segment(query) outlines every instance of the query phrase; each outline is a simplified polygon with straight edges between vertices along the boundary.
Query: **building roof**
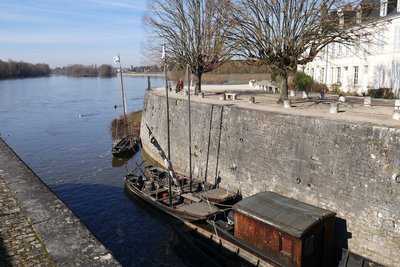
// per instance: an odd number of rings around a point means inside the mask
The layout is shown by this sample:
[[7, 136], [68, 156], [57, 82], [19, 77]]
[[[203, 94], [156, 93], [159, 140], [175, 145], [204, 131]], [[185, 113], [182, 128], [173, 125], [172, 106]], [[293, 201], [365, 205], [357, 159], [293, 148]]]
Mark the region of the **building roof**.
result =
[[268, 191], [259, 193], [244, 199], [234, 205], [233, 209], [238, 212], [271, 226], [298, 238], [302, 237], [311, 227], [328, 217], [335, 216], [336, 213], [293, 199], [283, 196], [273, 192]]

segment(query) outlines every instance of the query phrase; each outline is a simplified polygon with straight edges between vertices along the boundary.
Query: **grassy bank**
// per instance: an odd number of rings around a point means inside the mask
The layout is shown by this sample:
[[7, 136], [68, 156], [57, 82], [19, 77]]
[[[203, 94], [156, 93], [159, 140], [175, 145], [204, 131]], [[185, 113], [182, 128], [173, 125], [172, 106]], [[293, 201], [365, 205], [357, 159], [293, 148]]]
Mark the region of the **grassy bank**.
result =
[[128, 128], [124, 120], [124, 119], [123, 115], [120, 116], [112, 121], [110, 128], [113, 140], [114, 140], [125, 135], [127, 132], [132, 134], [136, 136], [140, 136], [140, 126], [142, 115], [142, 110], [134, 112], [128, 114], [127, 117], [128, 124], [129, 126], [129, 130]]

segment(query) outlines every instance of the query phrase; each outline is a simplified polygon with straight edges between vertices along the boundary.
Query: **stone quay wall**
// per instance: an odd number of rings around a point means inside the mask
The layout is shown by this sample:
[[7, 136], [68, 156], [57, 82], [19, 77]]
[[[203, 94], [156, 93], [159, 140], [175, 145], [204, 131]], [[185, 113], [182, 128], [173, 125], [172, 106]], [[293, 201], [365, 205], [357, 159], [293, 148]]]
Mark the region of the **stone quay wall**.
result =
[[14, 152], [0, 137], [0, 266], [122, 266], [113, 256], [83, 224], [79, 219], [40, 179]]
[[[337, 216], [335, 240], [337, 246], [346, 248], [371, 260], [390, 266], [400, 266], [400, 128], [392, 128], [376, 125], [345, 122], [314, 117], [296, 116], [275, 112], [242, 108], [232, 105], [221, 105], [191, 101], [192, 169], [195, 177], [214, 181], [216, 176], [220, 176], [222, 186], [234, 189], [239, 187], [244, 197], [263, 191], [270, 190], [292, 198], [336, 212]], [[170, 128], [170, 143], [171, 159], [176, 170], [185, 173], [189, 171], [188, 104], [186, 100], [169, 98]], [[150, 156], [161, 163], [161, 159], [150, 143], [146, 123], [167, 154], [166, 98], [148, 91], [145, 96], [144, 111], [141, 128], [143, 147]]]

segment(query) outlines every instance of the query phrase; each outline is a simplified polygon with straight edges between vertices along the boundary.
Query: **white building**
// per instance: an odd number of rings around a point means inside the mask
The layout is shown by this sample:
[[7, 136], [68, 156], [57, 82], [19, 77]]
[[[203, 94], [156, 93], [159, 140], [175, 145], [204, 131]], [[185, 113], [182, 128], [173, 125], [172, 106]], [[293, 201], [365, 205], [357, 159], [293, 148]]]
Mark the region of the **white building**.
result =
[[[390, 22], [379, 28], [374, 31], [375, 36], [373, 44], [362, 44], [368, 53], [362, 51], [358, 48], [352, 47], [346, 47], [341, 44], [331, 44], [310, 63], [300, 68], [317, 81], [325, 84], [329, 87], [337, 86], [342, 91], [351, 91], [359, 93], [367, 92], [368, 89], [389, 88], [395, 93], [399, 93], [400, 85], [400, 0], [364, 0], [363, 3], [373, 4], [377, 8], [370, 10], [368, 16], [373, 16]], [[361, 22], [362, 16], [362, 12], [360, 6], [348, 12], [353, 12], [357, 22]]]

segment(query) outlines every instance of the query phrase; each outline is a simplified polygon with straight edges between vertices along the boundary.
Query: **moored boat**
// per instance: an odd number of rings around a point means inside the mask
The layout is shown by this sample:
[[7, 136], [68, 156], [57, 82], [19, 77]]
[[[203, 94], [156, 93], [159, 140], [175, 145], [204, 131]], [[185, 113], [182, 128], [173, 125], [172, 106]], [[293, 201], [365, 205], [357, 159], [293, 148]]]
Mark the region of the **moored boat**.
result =
[[[112, 154], [114, 157], [125, 158], [129, 158], [133, 156], [139, 149], [140, 138], [138, 136], [134, 136], [131, 132], [129, 122], [127, 118], [127, 108], [125, 94], [123, 84], [122, 73], [122, 69], [120, 61], [120, 57], [119, 55], [114, 58], [115, 63], [119, 63], [119, 69], [121, 86], [121, 90], [123, 109], [124, 133], [121, 133], [120, 137], [117, 133], [117, 139], [114, 143], [112, 149]], [[117, 120], [116, 131], [118, 132], [118, 118]]]
[[333, 240], [335, 216], [334, 212], [320, 208], [271, 192], [262, 192], [238, 202], [229, 210], [215, 214], [209, 217], [206, 224], [185, 222], [185, 227], [188, 227], [202, 235], [208, 240], [212, 240], [218, 245], [232, 252], [236, 252], [240, 257], [256, 266], [330, 266], [333, 261], [333, 255], [334, 249]]
[[[174, 184], [170, 186], [168, 176], [168, 171], [152, 166], [148, 166], [144, 168], [142, 173], [138, 170], [131, 172], [125, 176], [125, 188], [127, 192], [143, 200], [154, 207], [159, 209], [181, 220], [193, 221], [204, 220], [210, 216], [220, 211], [219, 205], [226, 203], [237, 197], [238, 193], [217, 187], [211, 184], [200, 181], [194, 180], [190, 186], [190, 179], [180, 174], [175, 174], [175, 180]], [[198, 196], [205, 192], [209, 192], [216, 197], [212, 199], [217, 201], [215, 202], [207, 200]], [[211, 193], [215, 190], [215, 193]]]
[[129, 158], [133, 156], [139, 149], [140, 139], [134, 136], [128, 135], [116, 141], [112, 149], [112, 154], [114, 157], [123, 158]]

